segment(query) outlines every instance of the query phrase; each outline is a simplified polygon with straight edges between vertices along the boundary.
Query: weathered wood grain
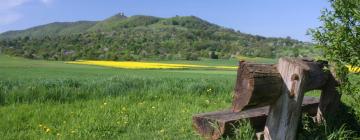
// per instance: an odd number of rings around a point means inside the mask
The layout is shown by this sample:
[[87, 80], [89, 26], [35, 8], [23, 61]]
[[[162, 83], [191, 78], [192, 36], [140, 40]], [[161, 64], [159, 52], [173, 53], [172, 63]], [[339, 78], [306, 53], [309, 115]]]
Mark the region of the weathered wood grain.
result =
[[321, 94], [320, 99], [318, 110], [316, 118], [317, 122], [320, 123], [330, 119], [331, 118], [337, 115], [338, 110], [339, 110], [341, 94], [340, 95], [336, 88], [339, 86], [339, 82], [336, 79], [333, 74], [329, 73], [328, 76], [329, 77], [326, 84], [325, 84], [321, 90]]
[[284, 85], [282, 93], [277, 101], [270, 106], [269, 115], [267, 119], [264, 131], [264, 135], [266, 140], [293, 140], [296, 138], [296, 134], [298, 123], [301, 113], [301, 105], [305, 92], [310, 90], [317, 89], [321, 89], [327, 80], [327, 76], [322, 70], [322, 66], [317, 62], [299, 59], [289, 58], [280, 58], [278, 65], [278, 70], [283, 80]]
[[[234, 129], [238, 124], [240, 120], [248, 120], [254, 129], [258, 132], [263, 131], [265, 124], [268, 112], [269, 112], [269, 106], [265, 106], [263, 107], [249, 109], [239, 112], [233, 112], [231, 109], [227, 110], [198, 114], [193, 116], [193, 125], [196, 130], [199, 134], [207, 139], [218, 139], [224, 136], [232, 136]], [[303, 102], [302, 109], [305, 113], [307, 113], [312, 116], [316, 115], [318, 103], [319, 103], [319, 99], [312, 97], [305, 97]]]
[[[282, 85], [286, 85], [283, 80], [278, 70], [277, 65], [271, 64], [262, 64], [250, 63], [242, 61], [239, 64], [233, 99], [233, 111], [238, 112], [245, 108], [252, 108], [265, 106], [274, 103], [279, 97], [283, 91]], [[297, 59], [298, 63], [296, 64], [305, 68], [308, 73], [308, 81], [304, 87], [305, 87], [304, 91], [307, 91], [317, 89], [321, 89], [326, 84], [328, 77], [328, 73], [323, 71], [324, 63], [306, 59]], [[286, 86], [291, 86], [290, 84]]]
[[276, 65], [268, 64], [259, 64], [249, 63], [242, 61], [239, 64], [237, 76], [233, 99], [233, 111], [238, 112], [245, 108], [252, 108], [265, 106], [270, 104], [274, 102], [280, 96], [281, 92], [281, 87], [283, 82], [279, 73], [277, 70]]
[[[209, 139], [216, 139], [231, 132], [233, 127], [240, 119], [248, 119], [254, 128], [258, 131], [264, 130], [264, 138], [270, 140], [295, 140], [298, 123], [301, 115], [301, 110], [307, 112], [311, 111], [312, 115], [317, 114], [317, 120], [322, 120], [335, 111], [340, 101], [340, 95], [336, 90], [337, 83], [334, 77], [323, 69], [326, 64], [322, 61], [317, 62], [312, 60], [304, 59], [284, 58], [280, 58], [278, 65], [249, 63], [242, 61], [239, 64], [238, 73], [233, 98], [232, 109], [223, 111], [200, 114], [193, 116], [193, 124], [197, 131], [203, 136]], [[305, 92], [321, 88], [322, 92], [320, 100], [320, 105], [312, 106], [301, 106]], [[266, 119], [267, 113], [269, 115]], [[307, 98], [304, 102], [308, 100]]]

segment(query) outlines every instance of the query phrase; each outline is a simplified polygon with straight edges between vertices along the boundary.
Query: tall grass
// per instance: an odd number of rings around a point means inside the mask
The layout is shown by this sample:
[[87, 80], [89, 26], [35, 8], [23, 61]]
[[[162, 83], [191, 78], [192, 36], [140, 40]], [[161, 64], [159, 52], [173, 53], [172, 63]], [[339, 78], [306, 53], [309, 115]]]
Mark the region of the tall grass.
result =
[[[98, 99], [110, 97], [127, 96], [141, 98], [145, 98], [151, 96], [169, 96], [173, 97], [192, 96], [199, 96], [204, 95], [213, 98], [220, 96], [225, 97], [229, 95], [232, 91], [234, 82], [226, 79], [224, 80], [197, 79], [185, 78], [143, 78], [127, 76], [117, 76], [109, 78], [83, 81], [70, 79], [56, 80], [29, 80], [25, 81], [19, 80], [0, 80], [0, 95], [2, 100], [1, 104], [6, 105], [17, 103], [50, 102], [61, 103], [72, 102], [81, 100]], [[207, 90], [211, 88], [211, 92]]]
[[75, 80], [71, 79], [53, 80], [30, 80], [26, 81], [16, 80], [0, 80], [1, 98], [1, 105], [0, 114], [7, 114], [0, 116], [0, 120], [7, 123], [0, 123], [0, 134], [6, 139], [41, 139], [45, 138], [54, 139], [58, 138], [65, 139], [144, 139], [148, 138], [159, 139], [176, 139], [180, 138], [193, 139], [200, 138], [192, 131], [191, 122], [191, 116], [196, 113], [229, 107], [231, 99], [231, 94], [233, 87], [233, 81], [225, 80], [198, 79], [186, 78], [154, 78], [123, 76], [113, 76], [115, 77], [92, 80]]
[[[135, 70], [117, 69], [88, 66], [78, 66], [59, 62], [37, 61], [0, 56], [0, 139], [105, 139], [201, 139], [192, 128], [191, 116], [196, 113], [219, 110], [230, 107], [236, 75], [236, 71], [206, 70]], [[354, 128], [359, 121], [360, 107], [355, 96], [343, 95], [343, 101], [347, 107], [352, 106], [351, 110], [345, 110], [342, 117], [347, 125], [339, 128], [314, 124], [310, 118], [302, 118], [303, 124], [299, 131], [299, 139], [346, 139], [358, 136]], [[223, 139], [254, 139], [254, 132], [247, 121], [240, 122], [240, 126], [236, 126], [234, 137]], [[354, 118], [350, 119], [347, 112], [354, 112]], [[214, 62], [214, 66], [221, 62]], [[318, 93], [311, 93], [311, 95], [318, 95]], [[355, 91], [359, 89], [354, 87]]]

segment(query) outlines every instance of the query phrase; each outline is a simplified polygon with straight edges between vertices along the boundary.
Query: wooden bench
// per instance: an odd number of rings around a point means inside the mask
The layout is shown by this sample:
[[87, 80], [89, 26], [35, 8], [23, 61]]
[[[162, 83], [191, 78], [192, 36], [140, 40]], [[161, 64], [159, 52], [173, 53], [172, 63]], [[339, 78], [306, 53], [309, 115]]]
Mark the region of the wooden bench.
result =
[[[257, 132], [263, 132], [265, 140], [292, 140], [296, 138], [296, 132], [301, 112], [309, 114], [311, 116], [316, 116], [318, 121], [326, 119], [327, 114], [331, 114], [335, 111], [340, 100], [340, 96], [336, 90], [337, 83], [333, 75], [329, 72], [322, 69], [328, 65], [323, 61], [315, 61], [304, 59], [284, 58], [280, 58], [278, 64], [261, 64], [249, 63], [242, 61], [239, 64], [236, 83], [234, 91], [233, 101], [231, 109], [213, 112], [198, 114], [193, 116], [193, 126], [199, 134], [207, 139], [218, 139], [224, 136], [231, 136], [234, 130], [240, 121], [245, 119], [250, 121], [250, 123]], [[320, 99], [312, 97], [304, 97], [304, 93], [311, 90], [322, 90]]]
[[[269, 110], [269, 106], [265, 106], [263, 107], [248, 109], [246, 109], [240, 112], [233, 112], [231, 109], [213, 112], [204, 113], [198, 114], [193, 116], [192, 121], [193, 119], [193, 126], [200, 135], [208, 139], [218, 139], [224, 136], [231, 136], [235, 128], [239, 126], [239, 120], [248, 120], [253, 128], [254, 128], [257, 133], [263, 131]], [[318, 106], [319, 102], [319, 99], [314, 97], [305, 97], [303, 102], [302, 107], [303, 112], [311, 116], [316, 116]]]

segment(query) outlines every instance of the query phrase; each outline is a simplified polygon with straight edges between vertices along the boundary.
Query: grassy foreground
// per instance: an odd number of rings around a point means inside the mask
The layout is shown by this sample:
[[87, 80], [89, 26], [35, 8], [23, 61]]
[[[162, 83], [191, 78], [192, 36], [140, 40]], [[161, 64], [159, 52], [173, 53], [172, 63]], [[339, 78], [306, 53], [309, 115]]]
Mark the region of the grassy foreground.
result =
[[[195, 113], [214, 110], [230, 106], [231, 100], [231, 94], [234, 84], [236, 72], [223, 70], [192, 70], [188, 69], [182, 70], [132, 70], [69, 64], [62, 62], [29, 60], [4, 56], [0, 56], [0, 115], [0, 134], [3, 139], [150, 139], [200, 139], [193, 131], [191, 124], [191, 115]], [[227, 65], [237, 65], [233, 63]]]
[[[187, 69], [175, 70], [133, 70], [70, 64], [58, 61], [50, 61], [30, 60], [5, 56], [0, 56], [0, 133], [1, 139], [201, 139], [193, 130], [191, 123], [191, 116], [197, 113], [217, 110], [230, 107], [232, 96], [232, 91], [235, 83], [236, 71], [232, 70]], [[322, 130], [323, 126], [315, 127], [304, 118], [304, 125], [300, 131], [300, 139], [313, 138], [342, 138], [348, 136], [347, 129], [339, 130]], [[228, 66], [236, 66], [237, 61], [227, 61], [223, 60], [215, 61], [206, 60], [202, 61], [188, 62], [199, 64], [213, 66], [223, 65]], [[252, 133], [246, 124], [238, 130], [249, 134], [239, 133], [238, 139], [251, 139]], [[343, 100], [354, 107], [358, 115], [360, 106], [355, 103], [353, 99], [345, 95]], [[187, 63], [184, 61], [175, 61], [170, 63]], [[311, 95], [318, 95], [316, 92]]]

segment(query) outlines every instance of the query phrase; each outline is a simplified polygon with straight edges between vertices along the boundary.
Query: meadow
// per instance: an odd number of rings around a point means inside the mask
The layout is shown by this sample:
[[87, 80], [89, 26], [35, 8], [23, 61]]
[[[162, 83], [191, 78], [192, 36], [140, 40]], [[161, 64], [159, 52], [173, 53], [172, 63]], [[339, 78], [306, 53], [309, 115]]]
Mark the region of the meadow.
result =
[[[213, 111], [230, 107], [236, 75], [236, 69], [183, 68], [179, 69], [124, 69], [87, 65], [70, 64], [62, 61], [54, 61], [32, 60], [0, 55], [0, 133], [1, 139], [132, 139], [201, 139], [192, 128], [191, 117], [195, 113]], [[306, 122], [300, 131], [300, 137], [306, 138], [318, 136], [328, 138], [338, 138], [347, 133], [348, 129], [334, 130], [323, 130], [321, 126], [315, 127]], [[232, 67], [237, 66], [238, 60], [203, 60], [201, 61], [164, 61], [160, 63], [179, 64], [204, 65], [213, 67], [220, 66], [227, 66]], [[351, 96], [344, 95], [343, 101], [348, 106], [352, 106], [356, 119], [359, 115], [360, 107]], [[249, 126], [245, 125], [239, 128], [238, 139], [250, 139], [253, 134]], [[277, 60], [272, 60], [257, 58], [252, 58], [248, 61], [267, 63], [273, 63]], [[318, 96], [318, 91], [309, 95]], [[353, 79], [360, 79], [359, 76], [353, 76]], [[304, 122], [308, 121], [305, 117]]]
[[[0, 99], [1, 103], [0, 114], [0, 135], [5, 139], [134, 139], [199, 139], [191, 127], [191, 115], [198, 112], [210, 111], [230, 106], [231, 94], [234, 84], [236, 72], [225, 70], [192, 70], [188, 69], [174, 70], [139, 70], [119, 69], [84, 65], [68, 64], [58, 61], [52, 61], [30, 60], [5, 56], [0, 57]], [[230, 66], [237, 65], [236, 61], [226, 63]]]

